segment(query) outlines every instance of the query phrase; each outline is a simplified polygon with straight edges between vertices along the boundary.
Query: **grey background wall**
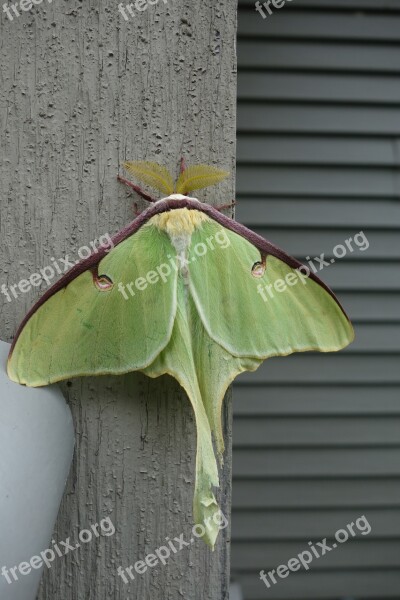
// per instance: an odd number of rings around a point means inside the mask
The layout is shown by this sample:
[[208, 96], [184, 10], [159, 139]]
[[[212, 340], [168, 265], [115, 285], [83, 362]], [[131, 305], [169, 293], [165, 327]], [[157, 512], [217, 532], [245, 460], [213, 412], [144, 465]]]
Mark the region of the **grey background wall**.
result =
[[[10, 21], [2, 10], [0, 17], [0, 222], [0, 283], [14, 284], [52, 263], [51, 257], [77, 259], [77, 250], [107, 232], [113, 234], [133, 219], [133, 198], [115, 178], [123, 160], [158, 160], [176, 173], [182, 152], [190, 163], [210, 162], [234, 171], [236, 127], [236, 5], [228, 0], [214, 1], [170, 0], [152, 5], [126, 22], [118, 11], [118, 2], [91, 0], [47, 0]], [[228, 528], [222, 531], [214, 553], [201, 542], [176, 555], [165, 568], [155, 567], [126, 585], [116, 572], [119, 566], [126, 568], [180, 534], [190, 539], [195, 461], [195, 429], [193, 412], [182, 389], [170, 378], [149, 379], [142, 375], [122, 377], [83, 378], [62, 386], [73, 413], [76, 433], [75, 459], [53, 539], [77, 541], [79, 532], [110, 516], [116, 528], [116, 535], [98, 538], [55, 562], [50, 570], [46, 570], [39, 596], [42, 600], [137, 599], [165, 600], [181, 598], [219, 600], [228, 598]], [[10, 342], [25, 312], [46, 286], [21, 294], [13, 303], [0, 296], [0, 338]], [[227, 452], [219, 499], [224, 514], [230, 514], [230, 462], [231, 402], [226, 402], [224, 417]], [[234, 177], [201, 198], [219, 203], [234, 197]], [[0, 566], [9, 564], [6, 556], [1, 558]]]
[[[396, 0], [295, 0], [264, 20], [254, 9], [254, 1], [242, 1], [239, 12], [238, 219], [302, 260], [325, 253], [330, 260], [333, 247], [363, 229], [371, 245], [367, 251], [350, 254], [320, 273], [340, 297], [355, 323], [357, 340], [349, 349], [338, 355], [305, 355], [269, 360], [257, 373], [242, 376], [234, 388], [234, 461], [232, 574], [242, 584], [245, 600], [278, 599], [379, 599], [400, 597], [400, 319], [399, 237], [400, 221], [400, 2]], [[305, 549], [308, 541], [331, 536], [363, 513], [373, 528], [368, 537], [359, 536], [313, 564], [311, 572], [292, 574], [269, 591], [259, 579], [258, 570], [273, 568]]]

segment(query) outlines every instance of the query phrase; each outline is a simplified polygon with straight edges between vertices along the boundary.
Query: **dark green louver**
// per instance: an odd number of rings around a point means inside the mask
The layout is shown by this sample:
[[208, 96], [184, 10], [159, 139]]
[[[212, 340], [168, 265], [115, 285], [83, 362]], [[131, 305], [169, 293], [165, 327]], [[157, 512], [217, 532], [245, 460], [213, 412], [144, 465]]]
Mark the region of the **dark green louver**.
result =
[[[325, 257], [332, 258], [332, 248], [363, 229], [370, 243], [369, 250], [352, 252], [319, 274], [335, 290], [355, 323], [357, 340], [348, 350], [336, 355], [304, 355], [270, 360], [256, 373], [242, 376], [235, 386], [234, 465], [232, 575], [242, 586], [245, 600], [355, 600], [400, 598], [400, 140], [400, 0], [294, 0], [265, 20], [254, 10], [254, 2], [244, 1], [239, 9], [238, 219], [302, 260], [325, 253]], [[270, 570], [306, 549], [308, 541], [329, 537], [364, 513], [373, 529], [368, 536], [360, 535], [311, 564], [310, 572], [293, 573], [268, 590], [259, 579], [259, 569]]]

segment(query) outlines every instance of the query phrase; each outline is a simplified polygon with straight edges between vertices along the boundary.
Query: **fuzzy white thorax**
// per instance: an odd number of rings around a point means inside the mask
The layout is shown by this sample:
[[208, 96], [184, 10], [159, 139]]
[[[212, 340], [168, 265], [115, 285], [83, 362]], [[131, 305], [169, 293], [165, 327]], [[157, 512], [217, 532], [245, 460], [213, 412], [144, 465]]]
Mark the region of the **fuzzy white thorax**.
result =
[[[201, 226], [204, 222], [209, 220], [209, 217], [200, 211], [194, 210], [190, 210], [185, 207], [170, 211], [166, 211], [151, 218], [151, 223], [168, 234], [175, 249], [180, 270], [186, 284], [188, 284], [189, 274], [187, 265], [188, 263], [188, 252], [190, 245], [192, 235], [195, 229]], [[188, 199], [195, 202], [201, 203], [198, 199], [192, 198], [179, 194], [173, 194], [157, 202], [168, 200], [183, 200]]]
[[186, 196], [181, 194], [175, 193], [167, 197], [161, 198], [162, 199], [156, 201], [156, 203], [168, 200], [184, 200], [186, 199], [191, 201], [200, 202], [197, 198], [191, 197]]

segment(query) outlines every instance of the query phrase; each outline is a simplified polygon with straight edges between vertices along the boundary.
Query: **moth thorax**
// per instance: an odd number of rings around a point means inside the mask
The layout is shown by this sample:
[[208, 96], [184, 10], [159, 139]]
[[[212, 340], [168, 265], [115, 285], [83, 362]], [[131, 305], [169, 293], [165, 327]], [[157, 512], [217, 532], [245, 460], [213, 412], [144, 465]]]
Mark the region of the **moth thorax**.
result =
[[202, 223], [209, 220], [209, 217], [200, 211], [194, 210], [190, 210], [186, 208], [183, 208], [165, 212], [155, 216], [152, 220], [155, 226], [162, 230], [166, 231], [172, 240], [181, 236], [189, 236], [189, 241], [192, 234], [197, 227], [201, 226]]

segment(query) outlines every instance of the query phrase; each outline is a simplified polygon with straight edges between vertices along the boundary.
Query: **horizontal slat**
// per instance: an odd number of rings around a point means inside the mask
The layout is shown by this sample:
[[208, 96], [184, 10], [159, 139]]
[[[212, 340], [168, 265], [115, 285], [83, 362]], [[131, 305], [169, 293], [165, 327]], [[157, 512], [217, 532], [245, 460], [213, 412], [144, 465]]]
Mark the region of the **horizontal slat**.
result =
[[398, 199], [386, 200], [375, 198], [367, 200], [361, 199], [316, 198], [312, 200], [291, 198], [258, 198], [245, 194], [237, 199], [236, 218], [250, 228], [258, 226], [293, 228], [308, 226], [317, 228], [329, 225], [332, 228], [350, 228], [354, 231], [364, 228], [389, 228], [400, 227], [400, 203]]
[[238, 80], [238, 100], [288, 101], [293, 102], [299, 101], [304, 102], [362, 104], [377, 104], [400, 105], [400, 80], [397, 76], [361, 75], [305, 74], [265, 72], [250, 72], [242, 71]]
[[335, 290], [340, 296], [342, 291], [359, 291], [363, 290], [378, 291], [384, 290], [393, 291], [400, 291], [399, 267], [398, 263], [378, 263], [363, 261], [352, 262], [350, 261], [337, 261], [332, 269], [327, 267], [320, 273], [323, 280]]
[[338, 448], [336, 449], [320, 449], [316, 451], [312, 449], [257, 449], [235, 449], [234, 476], [239, 477], [307, 477], [317, 477], [372, 476], [400, 476], [400, 448], [381, 448], [369, 449]]
[[[385, 328], [375, 323], [356, 324], [357, 340], [351, 349], [336, 355], [301, 355], [268, 361], [255, 373], [242, 375], [235, 388], [234, 460], [233, 572], [242, 583], [245, 599], [337, 600], [347, 598], [397, 598], [400, 585], [398, 566], [399, 538], [399, 510], [389, 510], [400, 504], [400, 449], [383, 445], [398, 444], [400, 429], [398, 354], [400, 331], [392, 323], [399, 320], [400, 292], [397, 261], [400, 218], [399, 191], [400, 84], [394, 76], [400, 69], [399, 15], [363, 11], [400, 10], [400, 2], [373, 0], [295, 0], [264, 21], [254, 10], [254, 0], [245, 0], [248, 9], [239, 14], [239, 72], [238, 219], [298, 257], [331, 253], [333, 246], [342, 242], [335, 236], [365, 229], [371, 245], [365, 253], [354, 253], [320, 274], [336, 290], [351, 316], [362, 321], [390, 321]], [[374, 528], [370, 535], [346, 544], [314, 564], [310, 573], [292, 574], [269, 591], [259, 579], [258, 569], [274, 568], [306, 548], [309, 537], [323, 538], [347, 523], [345, 507], [356, 517], [365, 512]], [[301, 542], [248, 543], [240, 540], [301, 538]], [[386, 349], [397, 354], [378, 355]]]
[[352, 319], [368, 321], [371, 320], [380, 322], [389, 321], [398, 321], [400, 309], [400, 294], [384, 294], [365, 292], [358, 293], [340, 293], [340, 298], [348, 313]]
[[[392, 538], [400, 538], [400, 508], [394, 509], [387, 508], [383, 509], [368, 508], [365, 512], [363, 509], [323, 510], [268, 510], [234, 511], [232, 521], [232, 535], [234, 541], [239, 540], [261, 539], [266, 540], [301, 540], [307, 537], [307, 540], [320, 539], [326, 537], [331, 539], [337, 530], [345, 528], [347, 524], [352, 523], [361, 515], [365, 515], [371, 527], [371, 531], [368, 535], [368, 540], [381, 537]], [[360, 534], [360, 538], [366, 538]]]
[[400, 386], [389, 386], [385, 387], [368, 385], [356, 386], [318, 386], [299, 388], [295, 386], [276, 385], [270, 385], [266, 388], [257, 386], [241, 384], [239, 379], [239, 383], [234, 384], [234, 394], [233, 392], [235, 424], [239, 422], [243, 416], [263, 417], [294, 415], [307, 416], [330, 415], [334, 416], [343, 415], [372, 415], [395, 415], [400, 416]]
[[360, 135], [364, 137], [388, 135], [396, 136], [400, 135], [400, 108], [394, 107], [338, 106], [322, 106], [317, 104], [313, 106], [278, 103], [268, 103], [246, 102], [238, 103], [238, 130], [240, 135], [245, 132], [266, 133], [278, 132], [297, 133], [304, 133]]
[[242, 448], [314, 447], [367, 446], [387, 446], [396, 445], [400, 447], [400, 418], [391, 416], [381, 417], [375, 415], [370, 417], [354, 416], [339, 417], [341, 416], [319, 417], [314, 416], [296, 417], [243, 417], [235, 420], [233, 441], [235, 450]]
[[[400, 540], [371, 541], [361, 536], [361, 539], [352, 539], [331, 551], [327, 551], [324, 556], [320, 556], [321, 560], [315, 560], [312, 565], [313, 572], [329, 569], [370, 568], [391, 568], [398, 567], [398, 557], [400, 553]], [[308, 544], [303, 542], [277, 542], [273, 543], [257, 542], [235, 542], [232, 546], [232, 573], [254, 572], [258, 576], [260, 570], [268, 571], [282, 564], [287, 564], [289, 560], [308, 549]], [[321, 555], [321, 549], [315, 545], [317, 552]], [[327, 542], [330, 547], [332, 542]]]
[[261, 365], [257, 371], [252, 373], [246, 372], [239, 376], [239, 381], [249, 383], [261, 385], [292, 384], [303, 385], [312, 385], [332, 383], [337, 384], [361, 384], [372, 383], [385, 385], [400, 384], [399, 355], [379, 355], [347, 355], [343, 352], [337, 353], [322, 354], [300, 353], [285, 357], [270, 358]]
[[369, 507], [400, 506], [400, 479], [377, 479], [369, 478], [358, 480], [345, 479], [319, 480], [306, 479], [286, 480], [234, 480], [233, 487], [233, 501], [235, 509], [250, 509], [261, 508], [266, 509], [287, 508], [298, 509], [305, 508], [360, 507], [359, 510], [368, 511]]
[[240, 71], [246, 68], [256, 69], [257, 68], [302, 70], [300, 71], [322, 70], [326, 73], [330, 71], [357, 72], [367, 72], [398, 73], [400, 69], [400, 46], [394, 45], [364, 44], [360, 43], [356, 45], [343, 43], [339, 45], [327, 42], [317, 44], [308, 41], [296, 42], [264, 39], [255, 41], [244, 39], [239, 41], [238, 50], [238, 62]]
[[285, 579], [278, 579], [278, 583], [268, 590], [264, 583], [260, 581], [258, 573], [247, 575], [240, 575], [237, 579], [241, 585], [246, 600], [301, 600], [332, 600], [357, 598], [361, 600], [382, 600], [386, 598], [394, 598], [398, 599], [400, 586], [400, 569], [367, 570], [354, 570], [331, 572], [312, 572], [293, 573]]
[[260, 168], [249, 166], [239, 166], [237, 174], [237, 190], [241, 194], [289, 195], [318, 196], [326, 194], [338, 196], [353, 196], [398, 198], [400, 189], [400, 175], [395, 171], [391, 173], [381, 168], [373, 168], [367, 169], [354, 167], [349, 169], [305, 166], [301, 167], [267, 166]]
[[[296, 0], [296, 8], [316, 8], [320, 9], [322, 7], [327, 9], [342, 10], [340, 11], [347, 10], [354, 11], [354, 9], [370, 10], [375, 11], [393, 11], [400, 12], [400, 6], [398, 0]], [[243, 8], [246, 7], [254, 8], [254, 0], [239, 0], [239, 7]], [[285, 8], [293, 6], [288, 3]]]
[[[320, 258], [321, 253], [324, 253], [324, 260], [336, 262], [349, 259], [359, 261], [383, 259], [400, 260], [400, 223], [397, 231], [383, 231], [371, 229], [366, 230], [356, 229], [321, 228], [317, 229], [301, 228], [300, 225], [297, 229], [277, 228], [269, 229], [265, 227], [255, 227], [254, 231], [285, 250], [289, 254], [303, 258], [309, 256], [311, 261], [310, 268], [319, 270], [320, 264], [314, 257]], [[328, 269], [328, 264], [323, 266]]]
[[355, 341], [344, 351], [351, 354], [356, 353], [391, 353], [395, 352], [400, 354], [400, 324], [390, 324], [386, 325], [378, 324], [359, 324], [354, 326], [355, 332]]
[[276, 10], [272, 18], [263, 19], [256, 11], [243, 11], [239, 20], [239, 36], [259, 37], [317, 40], [342, 40], [398, 42], [400, 38], [400, 16], [395, 15], [379, 16], [380, 15], [357, 13], [352, 19], [345, 13], [334, 15], [328, 12], [314, 10], [311, 19], [308, 11], [297, 11], [292, 8], [288, 10]]
[[364, 139], [327, 138], [311, 136], [267, 136], [241, 135], [238, 141], [237, 159], [240, 166], [247, 163], [252, 163], [261, 169], [266, 165], [276, 164], [281, 165], [315, 165], [374, 166], [397, 167], [400, 163], [400, 139], [397, 140], [391, 137]]

